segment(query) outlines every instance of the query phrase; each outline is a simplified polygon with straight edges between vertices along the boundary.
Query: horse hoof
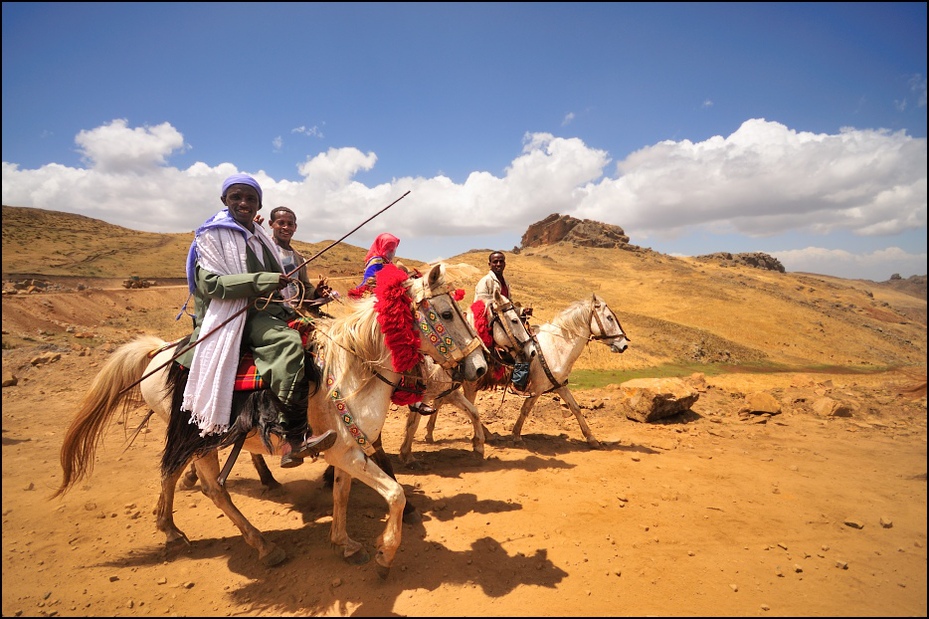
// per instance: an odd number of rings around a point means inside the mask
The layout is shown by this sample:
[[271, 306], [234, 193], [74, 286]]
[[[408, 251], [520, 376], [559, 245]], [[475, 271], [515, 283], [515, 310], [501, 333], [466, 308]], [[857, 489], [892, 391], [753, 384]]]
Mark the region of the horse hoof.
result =
[[276, 545], [272, 550], [260, 558], [263, 565], [269, 567], [277, 565], [284, 561], [287, 557], [286, 551]]
[[164, 556], [166, 559], [172, 559], [184, 553], [189, 551], [192, 545], [187, 538], [185, 536], [167, 540], [163, 549]]
[[348, 563], [352, 565], [362, 565], [367, 563], [370, 559], [370, 556], [365, 550], [361, 549], [349, 555], [344, 556], [344, 560]]
[[599, 450], [603, 449], [603, 446], [599, 441], [595, 440], [591, 440], [587, 442], [589, 443], [588, 444], [591, 449]]
[[408, 512], [404, 511], [402, 518], [402, 522], [405, 524], [409, 524], [413, 525], [422, 523], [422, 515], [415, 509]]
[[417, 460], [411, 460], [405, 464], [405, 469], [413, 471], [420, 471], [424, 470], [424, 465]]
[[390, 571], [390, 567], [377, 564], [376, 569], [378, 575], [382, 580], [386, 580], [388, 576]]
[[197, 474], [193, 473], [187, 473], [182, 479], [182, 484], [185, 489], [190, 489], [194, 487], [198, 480]]

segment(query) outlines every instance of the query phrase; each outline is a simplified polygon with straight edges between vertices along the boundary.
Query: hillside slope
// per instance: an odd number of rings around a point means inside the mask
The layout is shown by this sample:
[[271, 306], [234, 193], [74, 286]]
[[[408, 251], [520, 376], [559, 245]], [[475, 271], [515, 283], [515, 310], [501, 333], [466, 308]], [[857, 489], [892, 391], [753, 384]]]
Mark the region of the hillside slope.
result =
[[[555, 242], [509, 254], [506, 273], [516, 300], [534, 308], [534, 323], [548, 321], [571, 303], [598, 294], [613, 308], [631, 339], [631, 347], [624, 355], [613, 355], [604, 346], [590, 345], [575, 367], [626, 370], [666, 364], [715, 364], [748, 368], [837, 366], [861, 369], [892, 366], [926, 366], [926, 300], [885, 283], [843, 279], [805, 273], [785, 273], [692, 258], [676, 258], [645, 249], [587, 247], [567, 242]], [[20, 345], [41, 330], [46, 338], [78, 345], [72, 333], [90, 331], [109, 340], [126, 340], [140, 328], [164, 335], [183, 334], [188, 323], [173, 321], [186, 296], [185, 288], [164, 283], [181, 284], [191, 234], [155, 234], [134, 231], [77, 215], [3, 206], [3, 280], [27, 276], [50, 278], [75, 295], [3, 295], [4, 347]], [[344, 242], [325, 252], [311, 267], [312, 276], [328, 276], [333, 287], [343, 293], [358, 282], [365, 249]], [[474, 285], [487, 269], [487, 249], [458, 255], [448, 260], [470, 304]], [[115, 282], [131, 274], [162, 280], [161, 285], [141, 291], [120, 289]], [[309, 257], [332, 243], [295, 243]], [[341, 309], [333, 303], [328, 311], [337, 314]], [[424, 266], [401, 258], [407, 264]]]

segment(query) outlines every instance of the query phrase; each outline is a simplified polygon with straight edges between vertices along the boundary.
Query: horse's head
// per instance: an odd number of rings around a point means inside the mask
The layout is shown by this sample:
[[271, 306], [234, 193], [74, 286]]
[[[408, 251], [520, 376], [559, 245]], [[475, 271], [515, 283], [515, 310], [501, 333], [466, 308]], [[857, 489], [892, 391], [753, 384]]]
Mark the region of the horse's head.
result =
[[512, 302], [495, 290], [494, 295], [494, 300], [489, 309], [488, 327], [496, 346], [505, 350], [515, 357], [517, 353], [522, 352], [527, 360], [536, 354], [536, 342], [527, 329], [522, 319], [520, 310]]
[[597, 340], [609, 345], [612, 352], [621, 353], [626, 350], [631, 339], [626, 335], [617, 317], [604, 300], [593, 294], [591, 300], [591, 340]]
[[487, 369], [481, 341], [462, 313], [453, 294], [453, 289], [446, 281], [444, 264], [440, 263], [433, 266], [424, 277], [409, 280], [409, 291], [416, 308], [416, 321], [420, 331], [421, 350], [441, 366], [450, 371], [455, 379], [473, 381], [483, 376]]

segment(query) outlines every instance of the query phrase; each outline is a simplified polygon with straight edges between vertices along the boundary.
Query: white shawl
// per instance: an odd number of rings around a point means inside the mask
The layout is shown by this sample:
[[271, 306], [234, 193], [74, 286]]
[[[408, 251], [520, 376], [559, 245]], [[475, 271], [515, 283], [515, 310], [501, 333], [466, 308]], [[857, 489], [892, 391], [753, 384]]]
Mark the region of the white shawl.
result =
[[[247, 307], [251, 299], [212, 299], [205, 313], [189, 374], [181, 408], [191, 412], [191, 421], [201, 429], [200, 436], [225, 433], [229, 428], [232, 410], [232, 398]], [[201, 231], [196, 240], [198, 262], [202, 268], [219, 275], [246, 273], [246, 241], [241, 231], [223, 227], [215, 227]], [[275, 245], [260, 226], [255, 226], [255, 236], [273, 256], [278, 256]]]

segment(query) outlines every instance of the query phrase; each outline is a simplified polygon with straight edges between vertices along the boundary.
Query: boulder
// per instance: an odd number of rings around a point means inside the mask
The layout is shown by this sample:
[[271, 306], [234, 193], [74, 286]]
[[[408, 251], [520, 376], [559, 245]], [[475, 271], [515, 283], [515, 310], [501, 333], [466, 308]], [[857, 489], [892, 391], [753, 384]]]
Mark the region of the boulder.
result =
[[635, 421], [650, 422], [684, 412], [690, 409], [699, 399], [699, 394], [697, 390], [682, 379], [674, 378], [647, 378], [629, 380], [619, 385], [622, 395], [619, 406], [627, 418]]

